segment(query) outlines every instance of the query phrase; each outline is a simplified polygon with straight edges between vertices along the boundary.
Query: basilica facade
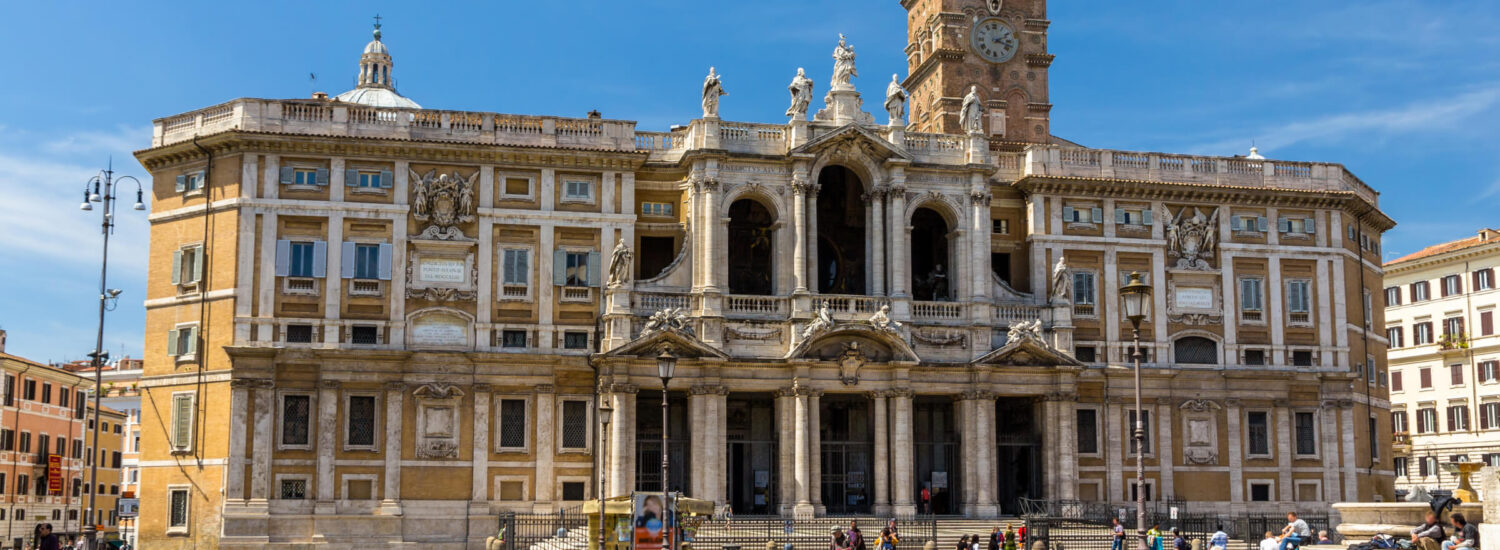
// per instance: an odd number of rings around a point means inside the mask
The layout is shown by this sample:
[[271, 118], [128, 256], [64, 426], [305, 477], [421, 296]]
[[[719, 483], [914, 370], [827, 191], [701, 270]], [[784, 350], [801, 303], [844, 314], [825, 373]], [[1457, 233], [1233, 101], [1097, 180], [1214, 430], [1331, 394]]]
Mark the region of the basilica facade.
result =
[[[502, 512], [553, 511], [601, 497], [670, 488], [746, 515], [946, 515], [986, 517], [1017, 513], [1020, 499], [1181, 500], [1224, 513], [1265, 512], [1391, 497], [1391, 462], [1383, 322], [1378, 237], [1395, 224], [1378, 209], [1378, 194], [1339, 164], [1118, 151], [1085, 147], [1051, 136], [1045, 1], [907, 0], [909, 76], [860, 87], [854, 41], [839, 36], [827, 85], [797, 69], [783, 123], [747, 123], [719, 119], [726, 83], [710, 68], [701, 91], [701, 116], [665, 132], [639, 131], [631, 121], [423, 109], [392, 86], [393, 59], [378, 30], [360, 57], [358, 88], [335, 98], [238, 100], [156, 120], [152, 146], [136, 154], [154, 178], [143, 415], [140, 543], [150, 547], [421, 543], [480, 547]], [[1122, 312], [1119, 288], [1132, 273], [1155, 289], [1139, 328], [1144, 407], [1133, 405], [1132, 326]], [[1132, 470], [1138, 452], [1146, 461], [1147, 483], [1137, 488]], [[1148, 436], [1138, 449], [1129, 423], [1140, 414]], [[670, 381], [658, 376], [663, 360], [676, 366]]]

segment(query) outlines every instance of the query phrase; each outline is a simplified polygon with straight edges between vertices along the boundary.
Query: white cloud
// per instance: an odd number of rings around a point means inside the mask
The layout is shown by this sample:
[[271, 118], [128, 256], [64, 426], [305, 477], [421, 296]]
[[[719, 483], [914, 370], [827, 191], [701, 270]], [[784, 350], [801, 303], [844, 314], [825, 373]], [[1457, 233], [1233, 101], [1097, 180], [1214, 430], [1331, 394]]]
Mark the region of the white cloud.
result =
[[[152, 126], [137, 127], [120, 125], [113, 131], [87, 131], [71, 134], [42, 144], [42, 150], [57, 155], [67, 155], [128, 152], [149, 147], [152, 134]], [[133, 160], [123, 159], [130, 165], [134, 165]]]

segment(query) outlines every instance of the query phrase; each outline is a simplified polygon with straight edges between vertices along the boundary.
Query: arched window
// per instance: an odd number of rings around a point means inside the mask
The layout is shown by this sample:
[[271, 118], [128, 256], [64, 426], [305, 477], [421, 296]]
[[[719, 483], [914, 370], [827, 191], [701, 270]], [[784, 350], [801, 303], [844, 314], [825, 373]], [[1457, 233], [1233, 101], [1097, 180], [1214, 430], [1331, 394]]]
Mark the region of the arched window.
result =
[[918, 300], [937, 301], [948, 301], [954, 296], [954, 278], [949, 260], [950, 245], [948, 237], [950, 230], [946, 220], [935, 210], [923, 207], [916, 210], [911, 218], [910, 257], [910, 273], [914, 298]]
[[844, 166], [828, 166], [821, 170], [818, 177], [817, 214], [817, 276], [816, 287], [819, 293], [864, 295], [867, 291], [866, 280], [867, 271], [865, 251], [866, 235], [865, 203], [861, 198], [865, 188], [858, 175]]
[[728, 243], [728, 281], [730, 294], [769, 295], [774, 293], [773, 281], [774, 235], [774, 217], [764, 205], [754, 199], [740, 199], [732, 203], [729, 210]]
[[1189, 336], [1177, 339], [1174, 344], [1175, 363], [1186, 364], [1218, 364], [1217, 343], [1211, 339], [1197, 336]]

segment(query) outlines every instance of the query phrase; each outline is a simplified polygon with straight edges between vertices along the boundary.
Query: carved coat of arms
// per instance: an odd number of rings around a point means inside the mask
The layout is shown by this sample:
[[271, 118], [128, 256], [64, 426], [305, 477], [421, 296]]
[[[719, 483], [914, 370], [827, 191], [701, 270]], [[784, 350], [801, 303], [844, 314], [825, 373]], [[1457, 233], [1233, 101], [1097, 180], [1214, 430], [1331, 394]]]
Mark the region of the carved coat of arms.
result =
[[838, 360], [840, 379], [844, 385], [855, 385], [859, 383], [858, 371], [866, 362], [866, 356], [859, 346], [858, 342], [845, 343]]
[[430, 223], [417, 238], [440, 240], [469, 240], [457, 226], [474, 220], [474, 185], [478, 172], [465, 179], [456, 172], [450, 174], [436, 174], [436, 170], [431, 170], [422, 176], [411, 170], [413, 193], [412, 213], [415, 219]]

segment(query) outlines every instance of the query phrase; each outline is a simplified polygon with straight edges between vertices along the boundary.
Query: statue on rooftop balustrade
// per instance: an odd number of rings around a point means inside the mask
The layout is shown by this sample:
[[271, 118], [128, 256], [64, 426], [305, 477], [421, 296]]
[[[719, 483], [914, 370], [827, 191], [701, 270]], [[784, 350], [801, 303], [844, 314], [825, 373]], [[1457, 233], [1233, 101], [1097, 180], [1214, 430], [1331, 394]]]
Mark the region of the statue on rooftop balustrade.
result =
[[847, 44], [844, 34], [839, 34], [839, 43], [832, 54], [835, 61], [832, 88], [838, 90], [852, 90], [851, 78], [858, 75], [855, 63], [856, 55], [852, 46]]
[[791, 105], [785, 114], [795, 119], [805, 119], [807, 110], [811, 101], [814, 84], [812, 80], [805, 76], [805, 70], [799, 67], [795, 76], [788, 88], [791, 95]]
[[719, 100], [720, 96], [728, 95], [723, 88], [720, 75], [716, 74], [714, 67], [710, 67], [710, 72], [706, 77], [703, 85], [702, 96], [702, 102], [703, 116], [706, 118], [718, 118]]
[[967, 134], [983, 134], [983, 118], [985, 109], [977, 93], [977, 86], [972, 86], [963, 99], [960, 114], [960, 125]]
[[904, 119], [905, 111], [905, 106], [908, 99], [908, 93], [899, 83], [897, 74], [892, 74], [892, 80], [887, 88], [886, 94], [886, 98], [884, 106], [889, 116], [889, 124], [897, 124]]

